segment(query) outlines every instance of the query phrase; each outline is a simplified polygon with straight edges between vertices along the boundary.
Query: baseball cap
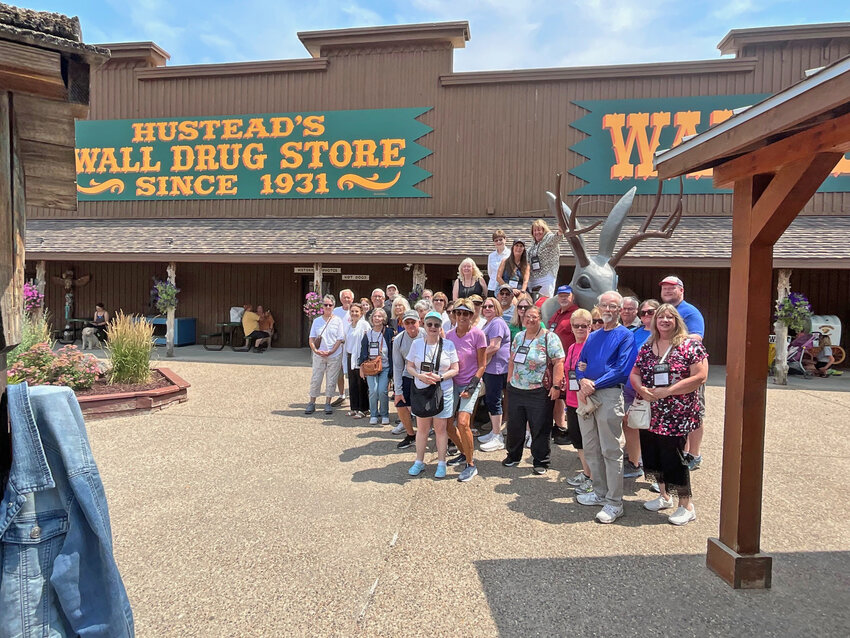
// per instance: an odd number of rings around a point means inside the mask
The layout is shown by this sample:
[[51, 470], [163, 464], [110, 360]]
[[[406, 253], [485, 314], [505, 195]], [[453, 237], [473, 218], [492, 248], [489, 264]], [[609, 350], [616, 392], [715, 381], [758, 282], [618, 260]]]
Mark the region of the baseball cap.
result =
[[395, 284], [389, 283], [391, 284], [387, 284], [386, 289], [393, 288], [397, 290], [399, 290], [397, 286]]
[[498, 291], [501, 292], [502, 290], [506, 290], [511, 291], [513, 290], [509, 284], [503, 284], [499, 286]]
[[513, 242], [512, 246], [514, 246], [518, 244], [525, 246], [524, 240], [518, 239]]
[[556, 289], [556, 294], [567, 294], [572, 293], [572, 288], [568, 285], [562, 285]]
[[669, 284], [670, 285], [677, 285], [683, 288], [684, 286], [682, 280], [674, 275], [669, 275], [662, 280], [659, 285]]
[[403, 322], [409, 319], [416, 320], [418, 323], [419, 319], [419, 315], [417, 311], [413, 310], [408, 310], [403, 314], [402, 321]]
[[[437, 319], [442, 322], [443, 321], [443, 317], [437, 312], [432, 310], [427, 313], [425, 317], [425, 321], [426, 320], [430, 318], [433, 319]], [[417, 318], [418, 320], [418, 315]]]

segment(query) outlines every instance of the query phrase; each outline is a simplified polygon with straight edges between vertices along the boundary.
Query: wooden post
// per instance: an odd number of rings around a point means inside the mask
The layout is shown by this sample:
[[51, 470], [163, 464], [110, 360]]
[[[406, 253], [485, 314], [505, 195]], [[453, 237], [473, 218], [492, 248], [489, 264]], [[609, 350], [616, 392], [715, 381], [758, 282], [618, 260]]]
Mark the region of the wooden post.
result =
[[[775, 383], [779, 385], [787, 385], [788, 366], [787, 361], [788, 345], [787, 341], [788, 331], [787, 325], [778, 320], [774, 324], [774, 331], [776, 339], [775, 346], [774, 377]], [[777, 307], [790, 293], [790, 283], [791, 269], [779, 269], [778, 274], [777, 297]]]
[[[167, 324], [166, 343], [167, 347], [166, 352], [166, 357], [174, 357], [174, 327], [175, 309], [173, 305], [167, 309]], [[167, 268], [167, 280], [172, 286], [176, 286], [176, 263], [172, 261], [169, 264]]]
[[735, 588], [769, 588], [771, 583], [772, 557], [761, 553], [760, 541], [766, 396], [768, 339], [772, 308], [771, 289], [764, 283], [772, 280], [772, 262], [773, 246], [843, 155], [839, 153], [819, 153], [788, 164], [772, 175], [764, 174], [744, 177], [735, 181], [733, 200], [733, 228], [727, 356], [726, 402], [721, 492], [720, 537], [708, 539], [707, 566]]
[[322, 269], [322, 262], [317, 262], [313, 264], [314, 271], [314, 275], [313, 288], [315, 292], [321, 296], [323, 295], [322, 288], [322, 282], [323, 278]]
[[39, 260], [36, 264], [36, 278], [35, 282], [38, 292], [43, 295], [45, 294], [46, 284], [46, 260]]
[[412, 290], [420, 292], [424, 289], [427, 278], [425, 271], [425, 264], [416, 264], [413, 266], [412, 279]]

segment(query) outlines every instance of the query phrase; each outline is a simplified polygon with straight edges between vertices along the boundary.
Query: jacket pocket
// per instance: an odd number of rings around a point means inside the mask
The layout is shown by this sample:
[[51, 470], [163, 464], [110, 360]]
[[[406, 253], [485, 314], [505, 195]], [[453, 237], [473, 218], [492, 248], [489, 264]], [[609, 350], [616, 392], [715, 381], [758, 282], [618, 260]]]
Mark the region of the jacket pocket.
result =
[[67, 514], [62, 510], [42, 512], [34, 515], [22, 516], [12, 522], [2, 538], [3, 547], [3, 568], [5, 573], [35, 578], [50, 574], [52, 567], [52, 562], [62, 545], [69, 526]]

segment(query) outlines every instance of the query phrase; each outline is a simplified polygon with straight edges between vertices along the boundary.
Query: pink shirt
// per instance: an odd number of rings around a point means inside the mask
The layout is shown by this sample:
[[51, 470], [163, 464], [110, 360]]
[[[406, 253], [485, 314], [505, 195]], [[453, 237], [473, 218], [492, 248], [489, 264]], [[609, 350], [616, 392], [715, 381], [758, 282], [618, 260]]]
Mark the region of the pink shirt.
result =
[[457, 353], [459, 365], [459, 374], [454, 377], [455, 386], [466, 386], [475, 375], [478, 369], [478, 349], [487, 347], [488, 343], [483, 331], [476, 327], [474, 327], [462, 337], [458, 336], [456, 330], [450, 331], [446, 336], [455, 346]]
[[569, 390], [569, 374], [570, 370], [574, 370], [578, 362], [585, 342], [580, 343], [575, 343], [570, 346], [564, 361], [565, 375], [567, 382], [567, 388], [565, 401], [567, 406], [577, 408], [578, 404], [577, 392]]

